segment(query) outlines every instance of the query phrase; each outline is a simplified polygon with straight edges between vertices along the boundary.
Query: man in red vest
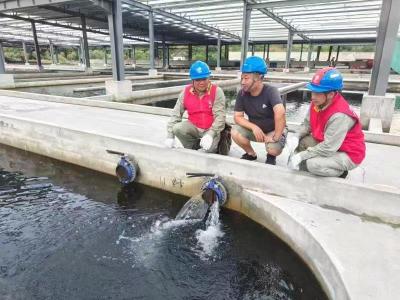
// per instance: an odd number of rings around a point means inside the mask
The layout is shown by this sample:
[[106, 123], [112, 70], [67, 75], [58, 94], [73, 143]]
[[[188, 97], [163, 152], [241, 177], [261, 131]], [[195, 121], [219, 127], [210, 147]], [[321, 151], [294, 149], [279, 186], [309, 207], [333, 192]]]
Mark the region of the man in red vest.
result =
[[[197, 150], [201, 149], [206, 152], [216, 153], [217, 150], [221, 132], [224, 128], [226, 115], [225, 111], [225, 96], [223, 90], [210, 82], [209, 77], [211, 73], [207, 64], [201, 61], [197, 61], [192, 64], [189, 72], [192, 84], [186, 86], [179, 96], [170, 119], [167, 126], [168, 136], [165, 142], [166, 147], [173, 148], [175, 145], [174, 137], [176, 136], [185, 148]], [[182, 115], [186, 110], [188, 113], [188, 120], [182, 121]]]
[[316, 72], [311, 82], [307, 84], [307, 88], [312, 92], [310, 109], [298, 134], [299, 144], [297, 149], [299, 153], [292, 155], [289, 160], [289, 167], [293, 169], [299, 168], [319, 176], [328, 176], [346, 178], [348, 171], [357, 167], [364, 160], [366, 148], [364, 136], [358, 116], [352, 111], [348, 103], [339, 92], [343, 87], [343, 78], [340, 72], [336, 69], [332, 67], [326, 67]]

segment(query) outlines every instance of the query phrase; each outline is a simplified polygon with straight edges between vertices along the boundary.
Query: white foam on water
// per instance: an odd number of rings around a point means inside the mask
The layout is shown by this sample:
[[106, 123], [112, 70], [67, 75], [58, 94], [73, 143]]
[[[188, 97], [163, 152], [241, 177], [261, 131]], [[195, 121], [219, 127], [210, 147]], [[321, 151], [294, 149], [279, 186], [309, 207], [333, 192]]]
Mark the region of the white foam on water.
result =
[[117, 245], [120, 244], [121, 239], [122, 240], [126, 240], [132, 242], [136, 242], [140, 241], [140, 238], [136, 238], [125, 236], [125, 229], [119, 236], [116, 242]]
[[200, 246], [202, 250], [199, 254], [201, 258], [206, 260], [210, 257], [213, 257], [214, 251], [217, 246], [218, 246], [219, 242], [219, 238], [223, 236], [224, 234], [220, 227], [220, 223], [219, 225], [210, 226], [205, 230], [197, 230], [196, 233], [196, 237], [198, 241], [198, 245]]
[[220, 222], [219, 221], [219, 204], [216, 200], [212, 206], [211, 206], [209, 215], [206, 222], [206, 229], [202, 230], [200, 229], [196, 231], [196, 236], [198, 243], [197, 243], [201, 250], [200, 252], [197, 252], [201, 259], [206, 260], [214, 257], [214, 251], [217, 247], [219, 243], [219, 239], [224, 236], [224, 232], [222, 231]]
[[192, 219], [190, 220], [170, 220], [166, 222], [162, 223], [164, 222], [157, 221], [152, 228], [152, 232], [157, 234], [161, 234], [167, 230], [186, 225], [195, 223], [201, 221], [201, 219]]
[[[116, 242], [118, 246], [122, 240], [128, 243], [123, 245], [130, 257], [134, 260], [132, 266], [137, 266], [141, 265], [147, 267], [151, 267], [153, 262], [157, 256], [161, 254], [159, 250], [163, 248], [163, 238], [172, 230], [177, 230], [179, 227], [197, 223], [202, 221], [202, 219], [192, 218], [198, 214], [190, 214], [191, 219], [176, 219], [172, 220], [164, 216], [158, 216], [152, 223], [148, 231], [138, 236], [134, 237], [127, 236], [125, 230], [120, 234]], [[197, 245], [193, 251], [202, 259], [206, 260], [213, 259], [215, 250], [219, 243], [219, 239], [224, 235], [219, 220], [219, 204], [217, 200], [210, 208], [210, 212], [206, 221], [206, 230], [196, 230], [195, 237], [197, 241]], [[147, 220], [148, 216], [143, 216], [141, 220]], [[199, 202], [197, 198], [195, 202]], [[201, 204], [204, 204], [202, 199]]]
[[125, 230], [120, 234], [116, 242], [117, 246], [122, 239], [128, 242], [128, 244], [124, 244], [125, 249], [133, 261], [132, 268], [141, 265], [150, 268], [155, 257], [160, 254], [158, 250], [162, 248], [163, 238], [168, 232], [182, 226], [200, 221], [198, 220], [172, 220], [166, 217], [162, 217], [161, 219], [156, 219], [151, 226], [148, 232], [142, 234], [136, 237], [130, 237], [126, 235]]
[[165, 218], [164, 218], [160, 220], [156, 220], [153, 225], [152, 225], [149, 233], [145, 234], [145, 238], [150, 239], [158, 238], [161, 237], [170, 230], [182, 226], [195, 223], [200, 221], [202, 221], [198, 219], [184, 220], [172, 220]]

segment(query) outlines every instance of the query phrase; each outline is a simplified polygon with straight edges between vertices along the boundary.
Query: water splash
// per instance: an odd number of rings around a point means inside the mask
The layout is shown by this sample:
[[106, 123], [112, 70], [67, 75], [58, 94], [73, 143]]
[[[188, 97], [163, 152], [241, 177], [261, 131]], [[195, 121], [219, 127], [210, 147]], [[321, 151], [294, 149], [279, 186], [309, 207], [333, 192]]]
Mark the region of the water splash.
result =
[[204, 230], [200, 229], [196, 231], [195, 235], [197, 240], [197, 244], [202, 250], [198, 253], [201, 259], [206, 260], [215, 258], [215, 249], [218, 247], [220, 238], [224, 236], [224, 233], [221, 228], [221, 224], [219, 218], [219, 202], [216, 200], [210, 208], [210, 212], [206, 221], [206, 229]]
[[203, 199], [202, 194], [198, 194], [190, 199], [182, 208], [174, 220], [204, 220], [207, 215], [205, 223], [205, 230], [199, 229], [194, 233], [197, 241], [197, 245], [196, 249], [193, 249], [198, 255], [203, 260], [213, 259], [215, 250], [219, 244], [219, 240], [224, 234], [221, 228], [219, 217], [219, 202], [215, 201], [210, 207]]
[[211, 206], [209, 215], [206, 221], [206, 227], [215, 226], [217, 226], [219, 223], [219, 202], [217, 201], [215, 201], [212, 206]]
[[[144, 267], [148, 269], [153, 268], [164, 254], [165, 248], [172, 234], [176, 236], [177, 232], [182, 232], [182, 228], [198, 223], [200, 221], [196, 219], [179, 220], [171, 219], [163, 215], [155, 215], [150, 218], [148, 216], [138, 217], [135, 221], [136, 225], [122, 231], [115, 243], [118, 245], [122, 245], [123, 250], [129, 259], [132, 268], [139, 267]], [[143, 231], [138, 235], [138, 231]], [[140, 229], [135, 228], [140, 226]]]
[[200, 194], [194, 196], [186, 202], [186, 203], [182, 208], [177, 215], [175, 219], [178, 220], [196, 219], [203, 220], [207, 214], [209, 207], [207, 203], [203, 200], [201, 192]]

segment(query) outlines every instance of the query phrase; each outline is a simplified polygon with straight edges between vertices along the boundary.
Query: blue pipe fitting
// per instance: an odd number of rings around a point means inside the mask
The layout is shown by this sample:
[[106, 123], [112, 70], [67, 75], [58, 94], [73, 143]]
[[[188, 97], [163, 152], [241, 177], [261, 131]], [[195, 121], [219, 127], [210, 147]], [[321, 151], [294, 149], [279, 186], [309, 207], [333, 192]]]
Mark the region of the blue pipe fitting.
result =
[[125, 186], [134, 181], [138, 173], [138, 165], [136, 161], [133, 158], [126, 155], [122, 155], [119, 162], [118, 163], [116, 169], [116, 175], [121, 184]]
[[224, 186], [221, 181], [218, 177], [214, 177], [204, 182], [201, 188], [202, 193], [203, 192], [208, 191], [212, 191], [215, 195], [216, 199], [219, 203], [220, 207], [224, 205], [226, 201], [228, 196], [226, 188]]

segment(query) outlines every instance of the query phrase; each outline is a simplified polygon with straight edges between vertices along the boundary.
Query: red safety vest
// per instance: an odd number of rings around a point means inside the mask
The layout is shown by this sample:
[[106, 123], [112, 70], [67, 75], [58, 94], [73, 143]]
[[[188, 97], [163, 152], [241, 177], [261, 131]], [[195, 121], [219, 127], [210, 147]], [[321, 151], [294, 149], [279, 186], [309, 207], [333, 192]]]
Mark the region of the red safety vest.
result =
[[324, 141], [324, 131], [327, 123], [331, 116], [336, 113], [343, 113], [354, 119], [356, 123], [348, 132], [342, 144], [339, 149], [339, 151], [345, 152], [355, 164], [360, 164], [365, 157], [365, 151], [366, 151], [364, 135], [362, 129], [358, 116], [351, 110], [349, 105], [340, 93], [337, 93], [332, 100], [332, 102], [326, 109], [319, 111], [312, 103], [310, 106], [310, 123], [312, 136], [319, 142]]
[[188, 118], [191, 123], [197, 127], [203, 129], [208, 129], [211, 127], [214, 120], [214, 117], [212, 109], [215, 99], [217, 86], [212, 84], [209, 90], [204, 94], [202, 98], [199, 98], [197, 94], [191, 92], [192, 85], [185, 86], [184, 97], [184, 106], [188, 113]]

